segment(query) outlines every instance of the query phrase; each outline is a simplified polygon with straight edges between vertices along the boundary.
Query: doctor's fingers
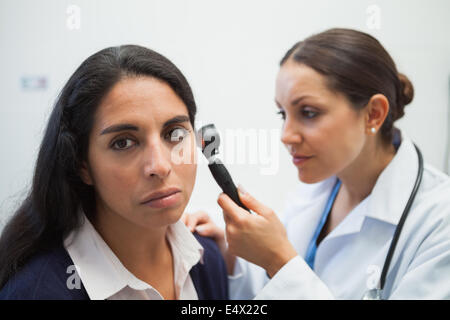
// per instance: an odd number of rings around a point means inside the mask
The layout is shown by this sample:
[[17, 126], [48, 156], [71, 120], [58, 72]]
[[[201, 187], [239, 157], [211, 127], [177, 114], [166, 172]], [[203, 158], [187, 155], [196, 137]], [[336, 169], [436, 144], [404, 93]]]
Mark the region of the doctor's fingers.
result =
[[275, 214], [273, 210], [262, 203], [255, 198], [250, 194], [243, 189], [241, 185], [240, 184], [238, 188], [239, 196], [239, 197], [242, 203], [248, 208], [259, 215], [268, 217], [274, 214]]
[[239, 226], [243, 225], [250, 216], [250, 213], [246, 210], [237, 205], [229, 196], [224, 193], [221, 193], [217, 201], [220, 207], [223, 209], [224, 219], [227, 225], [231, 223], [239, 225]]
[[196, 211], [196, 212], [189, 214], [183, 214], [182, 219], [182, 220], [192, 233], [198, 226], [202, 225], [207, 224], [211, 222], [212, 224], [212, 221], [209, 215], [204, 211]]

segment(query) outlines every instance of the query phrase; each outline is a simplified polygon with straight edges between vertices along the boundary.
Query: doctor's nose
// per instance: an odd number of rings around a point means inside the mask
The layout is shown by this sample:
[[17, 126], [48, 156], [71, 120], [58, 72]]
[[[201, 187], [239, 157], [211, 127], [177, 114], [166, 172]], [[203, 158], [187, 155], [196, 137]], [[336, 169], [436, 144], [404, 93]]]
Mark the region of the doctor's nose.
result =
[[161, 144], [156, 143], [149, 146], [144, 156], [144, 176], [148, 178], [149, 177], [158, 177], [162, 179], [166, 178], [170, 173], [172, 168], [172, 164], [170, 158], [170, 153], [166, 152]]
[[291, 121], [286, 120], [284, 124], [281, 135], [281, 139], [282, 143], [288, 146], [299, 144], [302, 142], [302, 138], [301, 134], [297, 125]]

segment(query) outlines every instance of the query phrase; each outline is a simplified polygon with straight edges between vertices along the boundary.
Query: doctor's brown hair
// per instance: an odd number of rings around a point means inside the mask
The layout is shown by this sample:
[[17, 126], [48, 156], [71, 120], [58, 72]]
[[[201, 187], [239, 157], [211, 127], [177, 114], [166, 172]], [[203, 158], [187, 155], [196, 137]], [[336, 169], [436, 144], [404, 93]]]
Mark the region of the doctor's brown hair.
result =
[[413, 85], [405, 75], [398, 73], [396, 66], [392, 58], [378, 40], [368, 34], [356, 30], [335, 28], [309, 37], [297, 43], [288, 51], [280, 62], [280, 66], [290, 59], [310, 67], [326, 77], [327, 84], [330, 90], [344, 94], [356, 110], [363, 109], [374, 94], [383, 94], [389, 100], [389, 112], [380, 130], [382, 139], [386, 143], [391, 143], [394, 129], [393, 123], [404, 115], [404, 107], [412, 101], [414, 94]]

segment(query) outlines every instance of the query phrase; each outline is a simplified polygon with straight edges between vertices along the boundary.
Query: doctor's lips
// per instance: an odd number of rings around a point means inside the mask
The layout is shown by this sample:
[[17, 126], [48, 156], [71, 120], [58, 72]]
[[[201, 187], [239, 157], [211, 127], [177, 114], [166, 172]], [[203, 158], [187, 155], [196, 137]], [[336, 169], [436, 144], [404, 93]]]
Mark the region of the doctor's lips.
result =
[[161, 190], [154, 192], [147, 196], [145, 198], [140, 204], [159, 209], [166, 208], [175, 205], [181, 201], [181, 190], [177, 188], [169, 188], [167, 189]]
[[299, 165], [303, 164], [307, 161], [313, 157], [311, 156], [307, 156], [299, 154], [293, 155], [295, 154], [291, 154], [293, 158], [292, 159], [294, 165]]

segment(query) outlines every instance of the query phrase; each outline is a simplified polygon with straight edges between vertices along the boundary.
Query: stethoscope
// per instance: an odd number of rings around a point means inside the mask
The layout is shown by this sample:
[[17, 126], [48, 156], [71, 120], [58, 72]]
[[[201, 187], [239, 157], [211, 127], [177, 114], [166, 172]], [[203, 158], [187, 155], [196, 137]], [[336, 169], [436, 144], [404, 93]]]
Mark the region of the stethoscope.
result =
[[394, 235], [389, 248], [383, 268], [381, 273], [380, 280], [377, 287], [373, 289], [369, 290], [363, 295], [362, 300], [381, 300], [386, 278], [393, 255], [404, 224], [420, 185], [422, 180], [423, 174], [423, 157], [418, 147], [414, 144], [418, 157], [418, 163], [419, 165], [416, 179], [414, 187], [411, 193], [398, 224], [395, 230]]

